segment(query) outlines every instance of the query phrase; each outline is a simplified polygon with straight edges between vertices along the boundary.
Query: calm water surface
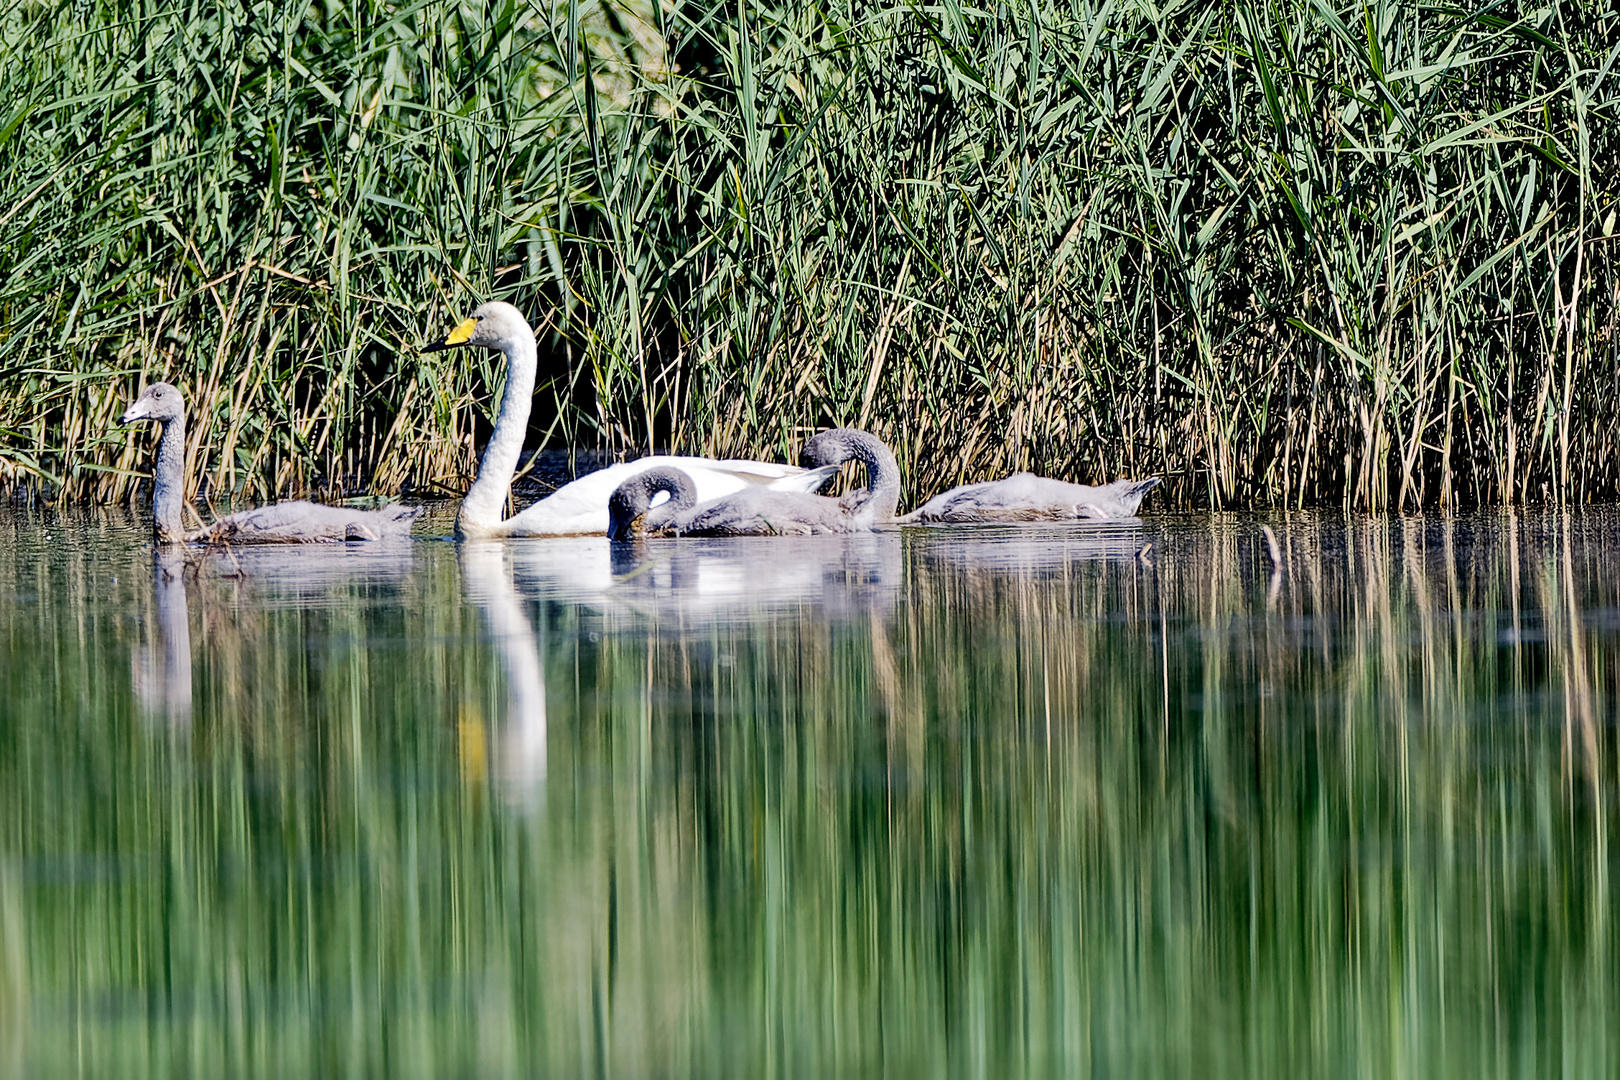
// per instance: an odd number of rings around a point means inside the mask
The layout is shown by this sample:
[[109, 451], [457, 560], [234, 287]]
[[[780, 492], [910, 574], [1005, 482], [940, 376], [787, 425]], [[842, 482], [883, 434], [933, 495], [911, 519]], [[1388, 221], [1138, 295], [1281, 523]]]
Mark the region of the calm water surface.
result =
[[939, 529], [813, 540], [665, 541], [617, 554], [602, 539], [244, 551], [184, 565], [155, 560], [141, 521], [123, 514], [0, 514], [0, 1076], [769, 1077], [1088, 1075], [1165, 1077], [1614, 1076], [1620, 1065], [1609, 828], [1616, 823], [1615, 685], [1620, 676], [1620, 514], [1588, 512], [1478, 517], [1274, 517], [1278, 566], [1252, 518], [1153, 518], [1125, 528]]

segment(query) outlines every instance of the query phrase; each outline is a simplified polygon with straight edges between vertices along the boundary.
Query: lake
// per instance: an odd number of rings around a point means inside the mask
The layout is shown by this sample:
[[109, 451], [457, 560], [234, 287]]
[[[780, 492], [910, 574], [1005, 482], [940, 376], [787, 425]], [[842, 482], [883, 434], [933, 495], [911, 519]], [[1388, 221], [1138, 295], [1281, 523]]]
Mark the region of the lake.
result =
[[655, 541], [617, 552], [602, 538], [452, 545], [442, 509], [408, 543], [154, 558], [142, 518], [117, 510], [0, 515], [0, 1076], [1201, 1077], [1612, 1077], [1620, 1066], [1608, 830], [1617, 823], [1616, 682], [1620, 675], [1620, 516], [1614, 510], [1374, 517], [1315, 514], [1159, 516], [1110, 526], [920, 528], [854, 537]]

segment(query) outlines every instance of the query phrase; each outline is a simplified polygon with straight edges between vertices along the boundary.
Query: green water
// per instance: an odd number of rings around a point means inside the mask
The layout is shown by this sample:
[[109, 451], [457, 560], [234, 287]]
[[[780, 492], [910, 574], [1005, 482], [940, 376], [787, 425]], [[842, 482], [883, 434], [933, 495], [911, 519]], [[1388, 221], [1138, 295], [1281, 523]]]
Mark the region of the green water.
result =
[[0, 518], [0, 1076], [707, 1077], [717, 1076], [1612, 1077], [1620, 1066], [1608, 836], [1617, 805], [1614, 718], [1620, 659], [1620, 515], [1602, 512], [1462, 518], [1275, 517], [1279, 568], [1252, 519], [1164, 518], [1121, 529], [931, 530], [828, 540], [665, 541], [616, 559], [602, 539], [245, 552], [190, 568], [156, 566], [139, 521], [121, 514]]

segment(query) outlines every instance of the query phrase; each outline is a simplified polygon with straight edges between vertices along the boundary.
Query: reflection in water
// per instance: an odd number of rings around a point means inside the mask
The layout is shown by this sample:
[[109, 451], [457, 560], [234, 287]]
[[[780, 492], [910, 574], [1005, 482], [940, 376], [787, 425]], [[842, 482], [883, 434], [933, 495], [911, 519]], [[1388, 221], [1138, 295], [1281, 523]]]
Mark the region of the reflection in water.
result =
[[538, 544], [513, 545], [511, 550], [519, 580], [533, 596], [579, 602], [602, 612], [612, 627], [638, 626], [647, 615], [682, 620], [686, 626], [759, 617], [772, 612], [835, 618], [889, 608], [901, 576], [903, 543], [898, 531], [884, 534], [725, 538], [703, 540], [649, 539], [639, 543], [614, 544], [601, 537], [581, 538], [566, 545]]
[[1150, 539], [1145, 523], [1135, 518], [1117, 521], [1092, 523], [1076, 527], [986, 526], [960, 527], [929, 526], [906, 530], [913, 551], [922, 561], [1007, 576], [1019, 576], [1065, 568], [1078, 563], [1111, 561], [1120, 562], [1135, 559]]
[[465, 542], [458, 546], [465, 596], [479, 607], [488, 625], [489, 635], [499, 655], [507, 689], [507, 706], [502, 727], [490, 755], [513, 804], [534, 806], [543, 790], [547, 765], [547, 732], [546, 699], [540, 647], [506, 567], [507, 545], [495, 542]]
[[182, 545], [160, 545], [154, 549], [152, 578], [155, 597], [157, 647], [153, 647], [150, 638], [131, 655], [131, 672], [134, 691], [148, 715], [163, 717], [178, 728], [189, 724], [192, 710], [192, 661], [189, 616], [185, 586], [186, 550]]
[[411, 540], [398, 538], [375, 541], [319, 545], [251, 545], [206, 550], [199, 577], [237, 580], [264, 607], [322, 607], [351, 600], [361, 593], [382, 599], [404, 586], [413, 570], [416, 551]]
[[[1620, 976], [1610, 885], [1618, 770], [1613, 724], [1620, 693], [1620, 513], [1470, 517], [1282, 515], [1259, 522], [1234, 517], [1148, 518], [1119, 532], [1047, 527], [726, 542], [656, 541], [618, 562], [606, 540], [409, 545], [401, 559], [349, 573], [330, 563], [244, 565], [246, 578], [192, 577], [191, 737], [140, 724], [125, 672], [145, 639], [146, 548], [98, 519], [55, 523], [64, 544], [0, 519], [0, 1062], [20, 1075], [971, 1075], [1608, 1077], [1620, 1064], [1612, 1022]], [[450, 719], [490, 716], [498, 797], [464, 777], [468, 737]]]

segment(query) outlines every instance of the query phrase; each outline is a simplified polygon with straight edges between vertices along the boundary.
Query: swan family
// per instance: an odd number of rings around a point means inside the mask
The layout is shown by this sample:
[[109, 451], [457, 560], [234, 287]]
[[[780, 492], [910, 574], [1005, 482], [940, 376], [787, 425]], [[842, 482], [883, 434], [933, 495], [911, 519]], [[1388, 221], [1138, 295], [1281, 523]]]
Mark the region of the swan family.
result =
[[[619, 541], [651, 536], [742, 536], [856, 533], [891, 524], [1101, 520], [1133, 516], [1159, 477], [1091, 487], [1020, 473], [1003, 479], [959, 486], [937, 495], [909, 514], [897, 517], [901, 480], [895, 455], [877, 436], [851, 427], [822, 431], [804, 443], [800, 466], [758, 461], [655, 455], [606, 467], [571, 482], [512, 517], [501, 516], [519, 463], [536, 375], [538, 350], [532, 329], [518, 309], [498, 300], [480, 305], [441, 340], [425, 346], [424, 351], [479, 347], [503, 353], [507, 373], [501, 406], [473, 482], [459, 506], [455, 526], [457, 540], [604, 534]], [[375, 511], [294, 501], [238, 512], [189, 532], [185, 527], [185, 401], [176, 386], [160, 381], [149, 385], [122, 415], [121, 422], [157, 421], [162, 429], [153, 475], [153, 529], [159, 543], [319, 543], [406, 537], [420, 509], [393, 505]], [[836, 498], [818, 493], [848, 463], [858, 463], [865, 471], [864, 485]]]

